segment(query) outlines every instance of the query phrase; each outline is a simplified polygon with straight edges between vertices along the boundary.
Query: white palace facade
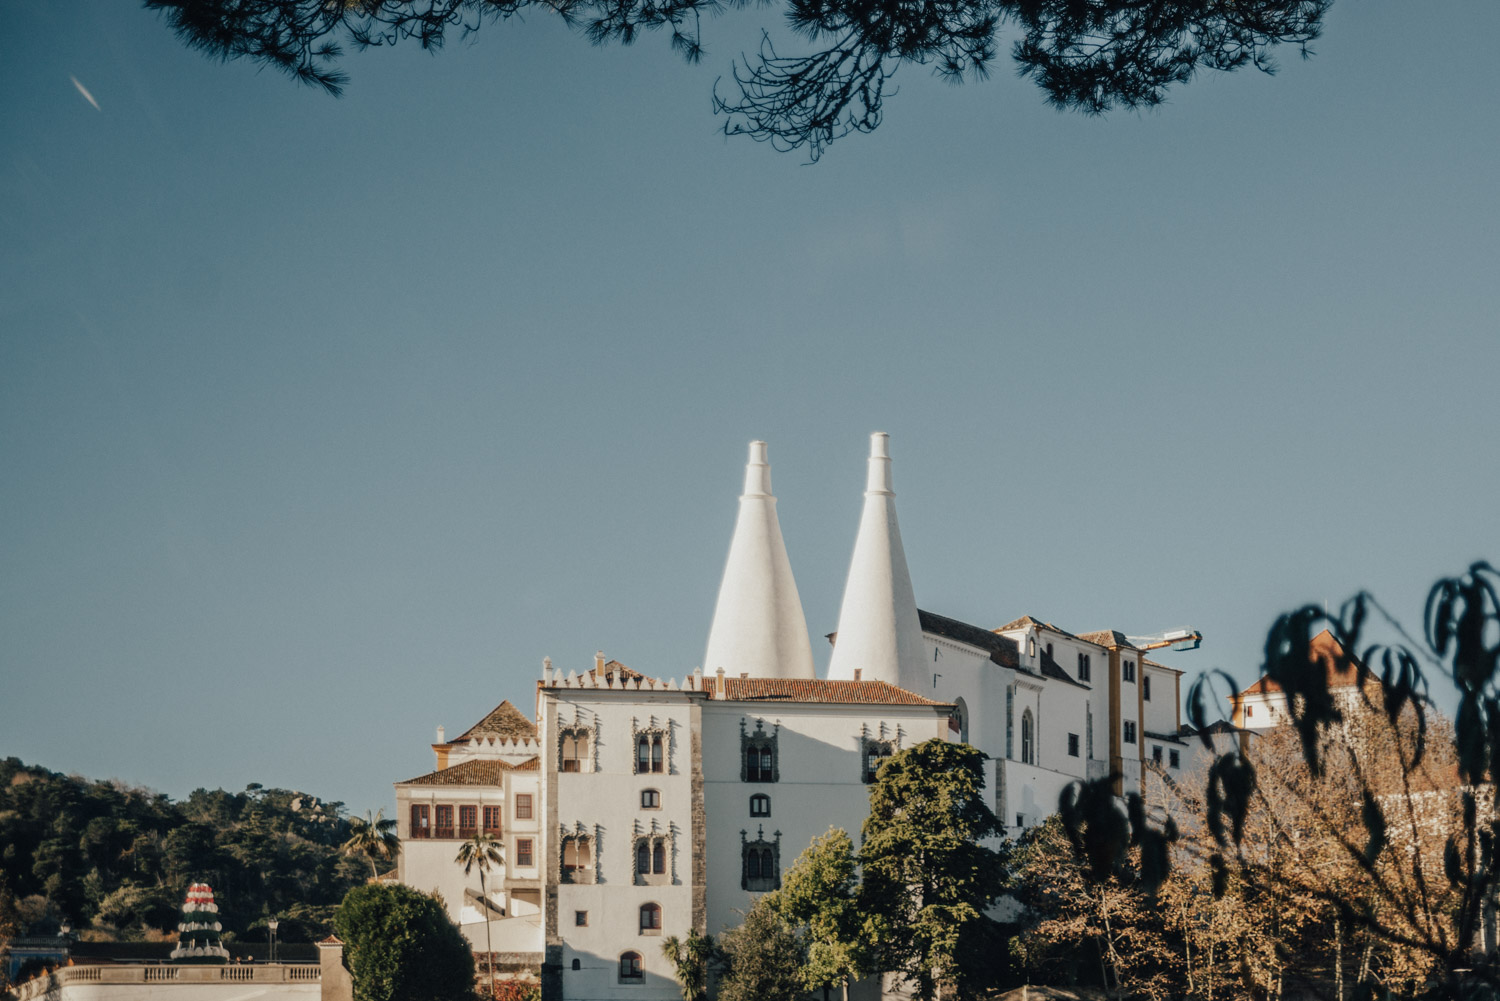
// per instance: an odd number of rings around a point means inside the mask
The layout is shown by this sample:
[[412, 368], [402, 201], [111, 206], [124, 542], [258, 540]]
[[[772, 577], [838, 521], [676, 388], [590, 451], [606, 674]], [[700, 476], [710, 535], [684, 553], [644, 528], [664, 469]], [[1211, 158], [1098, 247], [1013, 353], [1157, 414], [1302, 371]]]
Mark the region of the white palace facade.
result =
[[[1153, 662], [1118, 631], [1075, 634], [1026, 615], [998, 627], [972, 625], [917, 608], [897, 523], [887, 435], [872, 435], [863, 510], [826, 678], [816, 678], [808, 631], [777, 518], [765, 443], [753, 441], [734, 534], [701, 669], [677, 679], [644, 675], [598, 653], [581, 671], [544, 663], [530, 717], [507, 700], [455, 740], [438, 731], [434, 772], [397, 784], [401, 882], [440, 894], [478, 952], [491, 948], [502, 971], [540, 974], [547, 999], [672, 1001], [681, 995], [659, 945], [663, 936], [721, 932], [736, 925], [757, 895], [773, 888], [810, 841], [835, 826], [857, 836], [867, 812], [868, 786], [884, 757], [932, 737], [967, 742], [985, 752], [993, 807], [1011, 836], [1055, 812], [1061, 791], [1072, 781], [1116, 774], [1118, 792], [1142, 788], [1147, 771], [1175, 772], [1192, 764], [1180, 713], [1180, 672]], [[454, 861], [459, 841], [485, 829], [502, 841], [505, 864], [487, 876], [485, 890]]]

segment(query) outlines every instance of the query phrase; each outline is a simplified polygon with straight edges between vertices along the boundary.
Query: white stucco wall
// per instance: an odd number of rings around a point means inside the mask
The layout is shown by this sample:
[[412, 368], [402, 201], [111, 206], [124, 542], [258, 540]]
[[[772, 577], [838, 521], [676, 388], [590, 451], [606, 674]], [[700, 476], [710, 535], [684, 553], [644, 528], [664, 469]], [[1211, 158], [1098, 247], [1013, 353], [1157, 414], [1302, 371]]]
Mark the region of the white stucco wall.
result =
[[[557, 722], [590, 721], [597, 736], [592, 771], [556, 774], [549, 794], [555, 798], [557, 829], [547, 832], [548, 845], [565, 831], [585, 830], [594, 838], [595, 884], [562, 883], [558, 873], [546, 873], [556, 886], [556, 921], [562, 948], [564, 997], [581, 999], [676, 998], [681, 995], [659, 946], [664, 937], [689, 933], [692, 915], [692, 699], [701, 697], [672, 693], [549, 690], [548, 712], [557, 716], [543, 725], [549, 740]], [[666, 835], [668, 872], [664, 882], [638, 885], [635, 879], [635, 836], [654, 832]], [[670, 735], [662, 773], [635, 773], [635, 733], [661, 727]], [[640, 985], [618, 984], [618, 959], [627, 950], [641, 954], [645, 978]], [[649, 902], [662, 907], [661, 934], [642, 934], [639, 926], [640, 906]], [[659, 809], [642, 808], [641, 793], [648, 788], [660, 792]], [[587, 912], [587, 925], [579, 926], [574, 919], [577, 911]]]

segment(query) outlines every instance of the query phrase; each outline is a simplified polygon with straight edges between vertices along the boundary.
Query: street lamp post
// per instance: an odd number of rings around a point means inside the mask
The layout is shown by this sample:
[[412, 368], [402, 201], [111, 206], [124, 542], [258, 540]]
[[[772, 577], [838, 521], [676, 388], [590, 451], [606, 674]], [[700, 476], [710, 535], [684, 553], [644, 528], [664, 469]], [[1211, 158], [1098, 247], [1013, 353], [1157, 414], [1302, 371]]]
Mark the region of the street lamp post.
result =
[[267, 923], [269, 934], [269, 961], [274, 963], [276, 956], [276, 934], [279, 922], [276, 918], [270, 918]]

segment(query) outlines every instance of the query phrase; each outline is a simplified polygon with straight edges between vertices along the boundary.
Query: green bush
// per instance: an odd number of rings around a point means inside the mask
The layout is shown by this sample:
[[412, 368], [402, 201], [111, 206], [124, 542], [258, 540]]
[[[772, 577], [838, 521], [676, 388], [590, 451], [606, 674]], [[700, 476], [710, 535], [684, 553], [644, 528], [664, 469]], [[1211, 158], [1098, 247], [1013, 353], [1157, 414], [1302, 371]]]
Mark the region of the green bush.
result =
[[471, 1001], [474, 997], [475, 966], [471, 946], [435, 898], [399, 884], [366, 884], [348, 892], [334, 917], [335, 932], [345, 942], [345, 960], [353, 976], [355, 1001]]

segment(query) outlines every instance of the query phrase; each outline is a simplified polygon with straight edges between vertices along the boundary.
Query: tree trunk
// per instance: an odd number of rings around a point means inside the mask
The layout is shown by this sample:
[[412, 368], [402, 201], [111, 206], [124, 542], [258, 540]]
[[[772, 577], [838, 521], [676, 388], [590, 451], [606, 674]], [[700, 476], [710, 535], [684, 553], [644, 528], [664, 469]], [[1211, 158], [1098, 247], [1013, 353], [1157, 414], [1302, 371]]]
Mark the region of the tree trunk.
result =
[[480, 868], [480, 872], [482, 912], [485, 919], [487, 948], [486, 963], [490, 975], [491, 989], [491, 998], [496, 997], [496, 976], [494, 968], [491, 928], [490, 904], [487, 895], [484, 869]]
[[1334, 942], [1334, 963], [1335, 997], [1336, 1001], [1343, 1001], [1344, 994], [1343, 987], [1342, 952], [1341, 925], [1340, 920], [1336, 917], [1333, 924]]

